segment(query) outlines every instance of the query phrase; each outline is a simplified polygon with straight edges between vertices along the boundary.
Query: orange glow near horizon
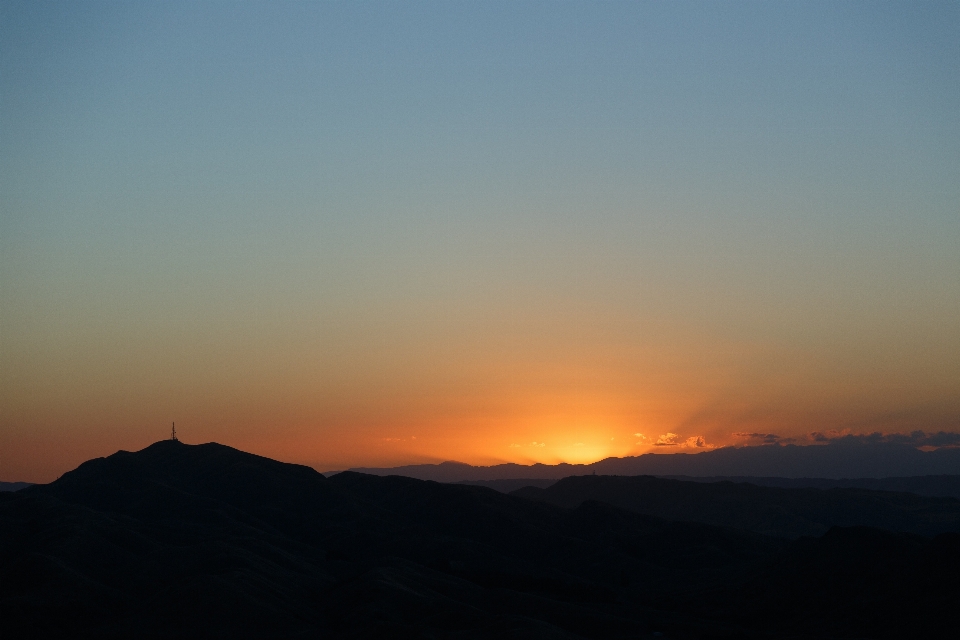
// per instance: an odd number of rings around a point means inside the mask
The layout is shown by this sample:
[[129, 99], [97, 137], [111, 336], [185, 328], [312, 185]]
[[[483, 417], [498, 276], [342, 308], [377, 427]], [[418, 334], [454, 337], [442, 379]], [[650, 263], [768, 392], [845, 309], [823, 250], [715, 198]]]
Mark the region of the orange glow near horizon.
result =
[[[288, 337], [220, 355], [197, 338], [170, 350], [164, 341], [106, 358], [77, 343], [72, 353], [30, 346], [33, 359], [16, 360], [18, 346], [7, 346], [6, 360], [19, 362], [18, 376], [5, 378], [0, 455], [0, 479], [48, 482], [87, 459], [123, 449], [136, 450], [168, 436], [170, 419], [175, 419], [184, 443], [217, 442], [281, 460], [310, 465], [323, 471], [362, 466], [392, 466], [453, 460], [473, 464], [588, 463], [612, 456], [701, 451], [718, 446], [752, 444], [736, 433], [773, 434], [802, 443], [812, 431], [895, 432], [951, 430], [960, 403], [951, 392], [951, 376], [903, 359], [893, 377], [881, 367], [869, 368], [869, 353], [849, 359], [817, 350], [773, 352], [746, 344], [709, 344], [690, 335], [651, 327], [637, 340], [623, 334], [622, 326], [569, 341], [556, 323], [544, 322], [539, 334], [477, 321], [471, 330], [433, 336], [449, 349], [429, 350], [410, 340], [401, 324], [372, 346], [354, 326], [346, 336], [328, 332], [319, 343]], [[84, 372], [99, 357], [93, 376]]]
[[[656, 389], [657, 378], [642, 379], [636, 386], [654, 391], [642, 394], [590, 376], [580, 380], [583, 392], [566, 393], [572, 372], [535, 377], [526, 368], [524, 381], [506, 380], [501, 387], [463, 381], [455, 393], [439, 380], [398, 380], [391, 394], [376, 386], [335, 397], [323, 396], [317, 406], [308, 386], [265, 387], [256, 395], [233, 391], [228, 395], [184, 392], [176, 417], [180, 438], [187, 443], [214, 441], [284, 461], [306, 464], [323, 471], [362, 466], [392, 466], [453, 460], [481, 466], [510, 462], [523, 464], [590, 463], [608, 457], [705, 451], [718, 446], [757, 444], [736, 433], [772, 433], [805, 445], [809, 431], [894, 432], [950, 428], [952, 404], [931, 402], [895, 415], [882, 411], [903, 401], [894, 394], [872, 403], [833, 391], [834, 397], [820, 395], [818, 406], [807, 406], [775, 387], [776, 392], [748, 402], [735, 385], [713, 382], [710, 394], [679, 394], [678, 374], [657, 373], [664, 388]], [[0, 459], [3, 480], [49, 481], [87, 459], [110, 454], [119, 449], [136, 450], [169, 436], [169, 422], [157, 420], [154, 415], [174, 409], [163, 397], [128, 388], [113, 396], [104, 395], [95, 403], [82, 395], [37, 409], [24, 397], [19, 412], [6, 411], [7, 424], [31, 424], [33, 429], [7, 430]], [[364, 395], [377, 401], [361, 402]], [[43, 428], [43, 422], [60, 428]]]

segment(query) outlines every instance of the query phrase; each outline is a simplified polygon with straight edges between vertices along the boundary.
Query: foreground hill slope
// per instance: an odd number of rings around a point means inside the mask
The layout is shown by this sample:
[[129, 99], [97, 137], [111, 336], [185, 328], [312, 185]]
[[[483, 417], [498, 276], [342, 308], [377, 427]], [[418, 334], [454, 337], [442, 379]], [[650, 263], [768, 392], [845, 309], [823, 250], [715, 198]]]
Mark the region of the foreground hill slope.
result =
[[[795, 478], [748, 476], [717, 476], [709, 477], [687, 476], [660, 476], [668, 479], [701, 482], [719, 482], [726, 481], [738, 483], [747, 483], [763, 486], [786, 488], [812, 488], [823, 489], [846, 488], [909, 493], [932, 497], [951, 497], [960, 499], [960, 475], [942, 475], [933, 475], [874, 478], [843, 478], [839, 479], [817, 478]], [[505, 493], [526, 486], [521, 484], [513, 484]], [[545, 487], [552, 483], [538, 484], [534, 482], [527, 485]]]
[[650, 476], [573, 476], [561, 480], [545, 489], [527, 487], [514, 491], [511, 495], [572, 509], [587, 501], [596, 500], [639, 513], [673, 520], [692, 521], [745, 530], [785, 538], [822, 535], [834, 526], [868, 526], [929, 536], [947, 532], [960, 532], [960, 499], [940, 497], [922, 497], [915, 494], [857, 489], [827, 489], [765, 487], [747, 483], [720, 482], [708, 483], [662, 479]]
[[[814, 637], [895, 637], [909, 629], [933, 638], [958, 595], [955, 575], [960, 536], [921, 537], [866, 529], [834, 529], [821, 539], [805, 538], [795, 543], [748, 531], [646, 516], [590, 499], [571, 509], [502, 494], [485, 488], [345, 472], [327, 479], [309, 468], [277, 462], [214, 444], [193, 446], [163, 441], [136, 453], [122, 452], [86, 463], [56, 482], [0, 495], [0, 616], [9, 637], [183, 638], [187, 637], [636, 638], [653, 637], [775, 637], [788, 632]], [[780, 584], [829, 585], [832, 596], [809, 612], [781, 593]], [[865, 567], [872, 571], [869, 597], [844, 588], [858, 588]], [[908, 613], [888, 607], [899, 598], [917, 609]], [[878, 536], [886, 541], [880, 546], [863, 543]], [[852, 623], [842, 612], [860, 611]], [[931, 553], [947, 561], [930, 564]]]
[[22, 482], [0, 482], [0, 492], [9, 492], [18, 491], [32, 485], [32, 483]]

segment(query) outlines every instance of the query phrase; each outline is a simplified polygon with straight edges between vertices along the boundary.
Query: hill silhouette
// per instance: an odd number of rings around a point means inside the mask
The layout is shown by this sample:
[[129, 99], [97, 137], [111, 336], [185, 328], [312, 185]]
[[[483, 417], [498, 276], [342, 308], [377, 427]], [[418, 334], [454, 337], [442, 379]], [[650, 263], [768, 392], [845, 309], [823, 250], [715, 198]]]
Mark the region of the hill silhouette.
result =
[[573, 509], [587, 501], [600, 501], [638, 513], [674, 520], [697, 522], [740, 529], [780, 537], [821, 536], [834, 526], [868, 526], [909, 533], [932, 536], [944, 532], [960, 531], [960, 501], [954, 498], [926, 497], [905, 493], [839, 488], [829, 489], [764, 487], [748, 483], [719, 482], [708, 483], [663, 479], [650, 476], [589, 476], [566, 477], [547, 488], [526, 487], [513, 491], [512, 495]]
[[454, 484], [463, 484], [467, 485], [488, 487], [502, 493], [510, 493], [521, 488], [530, 487], [546, 488], [558, 481], [554, 479], [540, 479], [520, 478], [518, 479], [484, 480], [472, 480], [462, 481]]
[[939, 475], [960, 475], [960, 447], [923, 451], [911, 445], [893, 442], [865, 442], [842, 439], [823, 445], [800, 446], [791, 444], [742, 447], [728, 447], [696, 453], [650, 453], [634, 457], [608, 458], [591, 464], [523, 465], [511, 463], [489, 466], [473, 466], [458, 462], [448, 462], [385, 468], [356, 468], [351, 470], [374, 475], [398, 475], [442, 482], [483, 481], [514, 479], [558, 479], [575, 475], [597, 474], [601, 475], [708, 476], [741, 476], [838, 479], [847, 478], [876, 478]]
[[[787, 488], [811, 488], [824, 489], [843, 488], [901, 492], [932, 497], [951, 497], [960, 499], [960, 475], [940, 475], [878, 478], [845, 478], [839, 479], [817, 478], [795, 478], [740, 476], [657, 476], [665, 479], [708, 483], [725, 482], [748, 483], [760, 486]], [[491, 488], [503, 493], [509, 493], [528, 486], [545, 489], [556, 483], [560, 479], [540, 479], [518, 478], [495, 480], [468, 480], [457, 483]]]
[[[872, 478], [843, 478], [839, 479], [819, 478], [794, 478], [743, 476], [719, 476], [709, 477], [687, 476], [660, 476], [669, 479], [711, 483], [725, 481], [741, 483], [745, 482], [761, 486], [788, 488], [815, 488], [822, 489], [845, 488], [912, 493], [917, 495], [935, 497], [951, 497], [960, 499], [960, 475], [942, 475]], [[533, 484], [525, 486], [539, 486], [544, 489], [548, 484]], [[507, 492], [523, 487], [516, 485], [510, 488]]]
[[[283, 638], [296, 637], [525, 638], [780, 637], [787, 633], [816, 637], [899, 637], [908, 632], [936, 638], [960, 592], [956, 573], [960, 536], [946, 532], [930, 537], [859, 527], [829, 529], [824, 536], [793, 541], [741, 529], [652, 517], [590, 499], [571, 509], [499, 493], [488, 488], [346, 472], [327, 478], [307, 467], [285, 464], [215, 444], [192, 446], [166, 440], [136, 453], [123, 452], [87, 462], [53, 482], [0, 496], [0, 620], [8, 637]], [[784, 585], [815, 590], [808, 599], [784, 597]]]
[[0, 492], [9, 492], [18, 491], [22, 489], [32, 485], [32, 483], [22, 482], [0, 482]]

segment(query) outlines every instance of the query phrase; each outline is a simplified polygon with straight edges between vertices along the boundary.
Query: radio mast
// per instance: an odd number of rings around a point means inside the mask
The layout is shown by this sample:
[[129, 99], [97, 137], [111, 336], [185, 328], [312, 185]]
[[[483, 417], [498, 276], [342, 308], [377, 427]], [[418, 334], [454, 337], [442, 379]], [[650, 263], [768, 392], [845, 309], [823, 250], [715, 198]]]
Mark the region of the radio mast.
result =
[[174, 441], [178, 441], [178, 440], [175, 429], [175, 422], [173, 422], [172, 425], [171, 440]]

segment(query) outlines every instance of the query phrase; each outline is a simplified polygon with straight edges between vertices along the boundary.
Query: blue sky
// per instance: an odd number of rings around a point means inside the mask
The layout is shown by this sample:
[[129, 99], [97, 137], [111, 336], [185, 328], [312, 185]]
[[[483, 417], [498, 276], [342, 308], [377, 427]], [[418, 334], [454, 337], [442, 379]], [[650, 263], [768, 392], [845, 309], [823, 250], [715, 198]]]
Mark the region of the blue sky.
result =
[[[111, 448], [149, 441], [155, 428], [177, 414], [200, 435], [322, 465], [455, 457], [470, 461], [514, 459], [517, 441], [548, 441], [541, 455], [570, 457], [569, 442], [684, 429], [723, 445], [734, 431], [960, 429], [960, 4], [946, 3], [34, 3], [3, 2], [0, 6], [0, 310], [4, 450], [28, 452], [52, 440]], [[71, 443], [50, 469], [94, 446]]]

